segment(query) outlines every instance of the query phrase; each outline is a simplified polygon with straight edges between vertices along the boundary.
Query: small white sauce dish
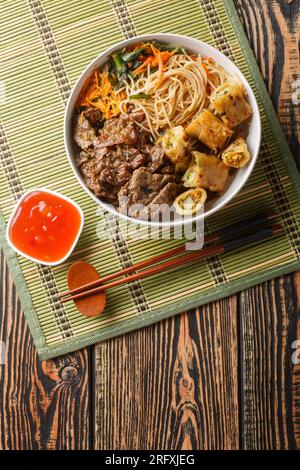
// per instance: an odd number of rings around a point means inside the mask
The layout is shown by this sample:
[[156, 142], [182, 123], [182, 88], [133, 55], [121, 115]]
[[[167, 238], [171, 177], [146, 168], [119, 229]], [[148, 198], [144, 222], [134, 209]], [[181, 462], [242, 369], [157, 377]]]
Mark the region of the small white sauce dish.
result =
[[[74, 201], [68, 197], [60, 193], [44, 188], [34, 188], [30, 190], [25, 192], [17, 202], [12, 212], [7, 224], [6, 233], [6, 238], [9, 245], [16, 253], [36, 263], [47, 266], [55, 266], [60, 264], [66, 261], [69, 257], [73, 251], [78, 241], [81, 234], [84, 223], [84, 215], [82, 210], [80, 206]], [[17, 247], [12, 240], [10, 234], [11, 230], [11, 226], [20, 207], [25, 198], [29, 195], [36, 192], [49, 194], [68, 202], [72, 206], [76, 209], [79, 215], [80, 224], [73, 242], [66, 254], [62, 257], [57, 260], [48, 262], [31, 256]]]

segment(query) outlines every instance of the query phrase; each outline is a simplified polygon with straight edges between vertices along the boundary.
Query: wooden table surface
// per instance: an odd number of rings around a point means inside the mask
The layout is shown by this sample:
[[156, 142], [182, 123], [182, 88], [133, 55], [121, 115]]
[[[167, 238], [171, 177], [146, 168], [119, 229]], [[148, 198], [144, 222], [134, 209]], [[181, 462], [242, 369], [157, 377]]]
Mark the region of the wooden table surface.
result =
[[[300, 340], [300, 273], [285, 276], [244, 291], [238, 294], [135, 332], [107, 341], [73, 354], [47, 361], [39, 361], [28, 328], [21, 310], [18, 297], [4, 259], [1, 254], [1, 277], [2, 283], [0, 321], [0, 340], [6, 344], [6, 364], [0, 367], [0, 448], [5, 449], [273, 449], [292, 449], [300, 447], [300, 366], [292, 363], [293, 341]], [[292, 102], [293, 85], [300, 78], [299, 63], [300, 0], [236, 0], [236, 5], [292, 150], [300, 165], [300, 105]]]

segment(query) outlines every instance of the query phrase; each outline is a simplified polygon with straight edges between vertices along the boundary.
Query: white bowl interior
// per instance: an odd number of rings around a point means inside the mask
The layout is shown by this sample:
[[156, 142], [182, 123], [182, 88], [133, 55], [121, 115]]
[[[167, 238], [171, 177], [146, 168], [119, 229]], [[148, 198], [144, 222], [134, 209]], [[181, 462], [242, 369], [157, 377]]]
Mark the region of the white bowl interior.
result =
[[158, 223], [160, 222], [143, 221], [120, 214], [115, 208], [97, 198], [86, 185], [76, 165], [75, 157], [79, 154], [79, 149], [73, 138], [73, 123], [74, 107], [83, 84], [96, 68], [100, 67], [106, 63], [111, 53], [135, 42], [155, 40], [171, 44], [177, 44], [182, 46], [195, 53], [211, 57], [231, 74], [239, 76], [247, 91], [249, 102], [253, 111], [253, 116], [249, 130], [247, 141], [251, 156], [251, 160], [249, 164], [235, 172], [232, 176], [226, 190], [215, 198], [206, 204], [204, 212], [196, 216], [184, 219], [184, 223], [189, 223], [211, 215], [222, 208], [226, 204], [237, 194], [246, 182], [250, 175], [256, 162], [260, 146], [261, 134], [261, 126], [259, 110], [255, 97], [251, 88], [244, 76], [232, 61], [219, 51], [206, 43], [190, 37], [172, 34], [164, 34], [152, 34], [139, 36], [120, 42], [99, 55], [93, 62], [91, 62], [81, 75], [75, 85], [69, 98], [65, 114], [64, 130], [65, 146], [70, 163], [76, 176], [83, 187], [93, 199], [105, 209], [117, 216], [143, 225], [162, 226], [171, 226], [182, 225], [183, 222], [181, 218], [176, 219], [172, 222]]

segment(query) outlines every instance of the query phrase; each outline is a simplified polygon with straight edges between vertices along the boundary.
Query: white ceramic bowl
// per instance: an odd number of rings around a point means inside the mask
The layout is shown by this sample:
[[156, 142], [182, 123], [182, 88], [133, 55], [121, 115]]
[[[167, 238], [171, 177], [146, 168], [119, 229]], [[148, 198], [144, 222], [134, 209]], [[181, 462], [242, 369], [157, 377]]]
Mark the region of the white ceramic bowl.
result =
[[[219, 51], [211, 46], [194, 38], [173, 34], [168, 34], [159, 33], [155, 34], [141, 35], [116, 44], [99, 55], [95, 60], [90, 63], [80, 76], [75, 85], [70, 95], [65, 112], [64, 129], [64, 138], [67, 155], [72, 168], [79, 182], [86, 192], [101, 206], [106, 210], [123, 219], [128, 220], [144, 225], [166, 227], [181, 225], [207, 217], [217, 212], [229, 202], [242, 188], [251, 174], [257, 159], [260, 146], [261, 136], [261, 126], [259, 110], [254, 94], [249, 84], [241, 72], [232, 61]], [[193, 52], [212, 58], [230, 73], [239, 76], [248, 93], [249, 102], [253, 111], [253, 116], [250, 127], [247, 142], [251, 156], [251, 160], [248, 165], [236, 171], [230, 181], [230, 183], [224, 192], [205, 205], [204, 212], [192, 217], [182, 219], [181, 217], [171, 222], [159, 222], [143, 221], [138, 219], [132, 218], [118, 212], [115, 208], [96, 197], [86, 185], [77, 167], [75, 159], [79, 152], [79, 149], [74, 140], [73, 133], [73, 124], [74, 108], [81, 89], [86, 80], [96, 68], [103, 66], [108, 60], [110, 56], [113, 52], [138, 42], [155, 40], [166, 43], [180, 45]]]
[[[67, 260], [73, 251], [76, 245], [81, 234], [84, 222], [84, 217], [83, 212], [81, 208], [78, 204], [68, 197], [60, 193], [44, 188], [34, 188], [22, 194], [22, 196], [17, 202], [12, 212], [6, 227], [6, 238], [8, 243], [13, 250], [20, 255], [36, 263], [47, 266], [55, 266], [60, 264]], [[66, 255], [60, 259], [54, 262], [46, 262], [33, 257], [22, 251], [17, 248], [12, 241], [10, 235], [10, 230], [11, 224], [20, 205], [23, 200], [30, 194], [36, 191], [52, 194], [58, 197], [67, 201], [77, 209], [80, 215], [80, 227], [72, 245]]]

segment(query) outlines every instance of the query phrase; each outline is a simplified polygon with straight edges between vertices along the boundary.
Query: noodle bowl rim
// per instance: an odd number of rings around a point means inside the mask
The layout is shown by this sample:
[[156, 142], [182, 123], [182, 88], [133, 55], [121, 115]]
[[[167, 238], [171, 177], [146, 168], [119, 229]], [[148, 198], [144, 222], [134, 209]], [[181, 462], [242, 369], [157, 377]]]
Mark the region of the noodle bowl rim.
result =
[[[75, 176], [87, 194], [100, 206], [105, 210], [125, 221], [151, 227], [177, 227], [204, 219], [218, 212], [225, 206], [238, 194], [245, 184], [250, 176], [256, 163], [259, 152], [261, 139], [261, 123], [259, 110], [255, 96], [246, 78], [236, 65], [227, 57], [221, 52], [212, 46], [198, 39], [188, 36], [164, 33], [149, 34], [139, 35], [123, 41], [116, 43], [101, 53], [86, 67], [77, 80], [69, 96], [64, 115], [64, 142], [68, 159]], [[250, 147], [251, 159], [249, 165], [236, 171], [235, 177], [221, 195], [216, 197], [217, 201], [215, 206], [195, 216], [188, 217], [183, 220], [182, 219], [166, 222], [157, 222], [137, 219], [118, 212], [116, 208], [98, 198], [87, 186], [82, 177], [76, 164], [76, 157], [79, 152], [74, 140], [74, 113], [75, 105], [82, 87], [86, 80], [96, 68], [103, 66], [107, 61], [113, 52], [137, 43], [148, 41], [158, 41], [170, 44], [175, 44], [183, 47], [196, 53], [210, 57], [225, 68], [230, 73], [236, 75], [240, 78], [248, 94], [248, 98], [253, 112], [249, 136], [246, 141]], [[236, 174], [241, 175], [235, 182]]]

